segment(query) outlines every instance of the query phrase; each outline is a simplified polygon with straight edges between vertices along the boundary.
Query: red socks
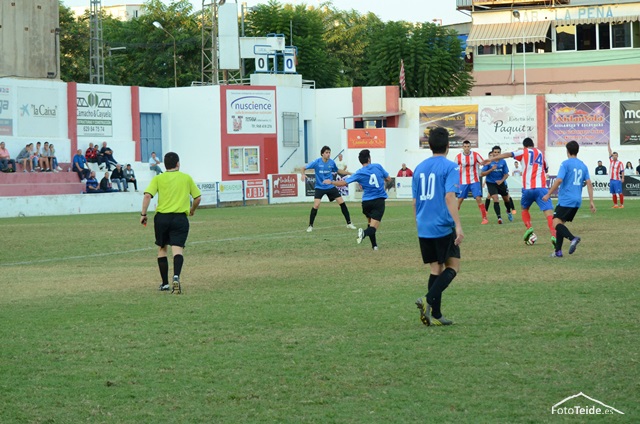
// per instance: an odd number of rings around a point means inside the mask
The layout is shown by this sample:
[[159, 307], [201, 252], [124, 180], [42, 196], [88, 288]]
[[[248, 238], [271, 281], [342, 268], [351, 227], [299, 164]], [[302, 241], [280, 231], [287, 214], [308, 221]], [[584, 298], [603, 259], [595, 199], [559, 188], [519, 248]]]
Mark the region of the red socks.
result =
[[480, 208], [481, 214], [483, 219], [486, 219], [487, 215], [487, 213], [484, 204], [480, 204], [479, 206], [478, 204], [479, 210]]
[[555, 237], [556, 235], [556, 231], [554, 227], [553, 226], [553, 217], [554, 216], [550, 215], [546, 217], [548, 222], [548, 226], [551, 234], [551, 236]]
[[531, 228], [531, 219], [530, 214], [528, 209], [524, 209], [521, 214], [523, 222], [527, 229], [530, 228]]

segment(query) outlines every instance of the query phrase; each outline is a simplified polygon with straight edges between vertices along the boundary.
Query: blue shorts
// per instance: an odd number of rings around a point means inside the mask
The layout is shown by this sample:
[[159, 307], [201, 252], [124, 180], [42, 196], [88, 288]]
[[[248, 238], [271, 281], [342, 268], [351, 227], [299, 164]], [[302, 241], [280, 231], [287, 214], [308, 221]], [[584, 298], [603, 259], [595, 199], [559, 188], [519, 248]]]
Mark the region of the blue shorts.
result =
[[468, 196], [468, 192], [471, 191], [472, 195], [474, 198], [483, 196], [482, 195], [482, 190], [481, 186], [479, 182], [475, 183], [474, 183], [466, 185], [461, 185], [460, 190], [458, 194], [458, 198], [462, 198], [463, 199], [467, 197]]
[[542, 200], [543, 196], [545, 196], [548, 192], [548, 188], [540, 188], [536, 189], [522, 189], [521, 205], [522, 209], [528, 209], [535, 202], [539, 207], [541, 211], [552, 210], [553, 206], [550, 199], [546, 201]]
[[623, 193], [622, 186], [622, 181], [620, 180], [610, 180], [610, 194], [621, 194]]

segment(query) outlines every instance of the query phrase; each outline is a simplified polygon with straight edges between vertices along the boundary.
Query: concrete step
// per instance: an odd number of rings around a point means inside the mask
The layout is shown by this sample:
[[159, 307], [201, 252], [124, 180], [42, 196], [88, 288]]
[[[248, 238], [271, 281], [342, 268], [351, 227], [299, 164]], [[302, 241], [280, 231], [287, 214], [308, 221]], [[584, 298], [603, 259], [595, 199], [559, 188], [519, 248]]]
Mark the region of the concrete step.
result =
[[0, 173], [0, 185], [15, 184], [53, 184], [78, 183], [79, 179], [77, 174], [73, 172], [62, 171], [57, 173], [53, 172], [30, 172]]
[[73, 183], [26, 183], [0, 184], [0, 197], [31, 196], [53, 195], [70, 194], [79, 194], [85, 191], [85, 184], [78, 182], [78, 179], [76, 175], [72, 175], [77, 180]]

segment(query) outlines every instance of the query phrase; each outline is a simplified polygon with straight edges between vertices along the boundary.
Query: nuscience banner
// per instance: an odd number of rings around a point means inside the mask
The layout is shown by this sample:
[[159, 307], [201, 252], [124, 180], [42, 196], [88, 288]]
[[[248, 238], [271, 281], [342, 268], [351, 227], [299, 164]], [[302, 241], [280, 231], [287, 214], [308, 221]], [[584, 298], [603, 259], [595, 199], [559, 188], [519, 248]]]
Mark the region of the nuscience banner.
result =
[[606, 146], [610, 138], [610, 107], [609, 102], [574, 102], [570, 103], [548, 103], [548, 117], [547, 140], [548, 146], [564, 146], [568, 141], [575, 140], [582, 146]]
[[276, 134], [276, 115], [275, 90], [226, 90], [227, 117], [227, 134]]

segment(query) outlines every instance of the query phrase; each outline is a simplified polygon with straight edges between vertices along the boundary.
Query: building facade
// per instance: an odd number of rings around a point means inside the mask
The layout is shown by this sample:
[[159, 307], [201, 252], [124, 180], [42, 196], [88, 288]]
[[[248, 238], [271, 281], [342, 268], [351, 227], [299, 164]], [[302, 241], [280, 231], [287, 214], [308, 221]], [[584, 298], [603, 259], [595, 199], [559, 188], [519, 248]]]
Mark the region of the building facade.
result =
[[458, 9], [471, 10], [472, 27], [467, 39], [467, 52], [473, 63], [475, 82], [471, 95], [506, 95], [572, 93], [599, 91], [640, 91], [640, 1], [618, 1], [570, 0], [558, 1], [502, 0], [458, 0]]

